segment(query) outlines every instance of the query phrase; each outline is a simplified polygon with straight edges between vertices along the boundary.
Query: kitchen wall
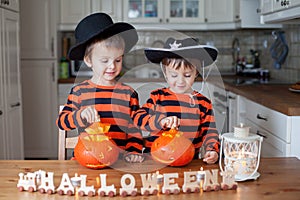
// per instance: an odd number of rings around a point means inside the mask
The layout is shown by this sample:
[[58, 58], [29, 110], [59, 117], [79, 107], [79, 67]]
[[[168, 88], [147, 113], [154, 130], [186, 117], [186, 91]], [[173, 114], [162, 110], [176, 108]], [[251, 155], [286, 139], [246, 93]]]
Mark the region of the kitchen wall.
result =
[[[281, 69], [275, 69], [273, 66], [273, 60], [270, 51], [270, 47], [275, 40], [272, 36], [273, 29], [261, 30], [248, 30], [224, 31], [184, 31], [178, 32], [172, 31], [172, 33], [169, 31], [139, 31], [139, 41], [136, 48], [139, 49], [152, 46], [158, 47], [162, 45], [162, 41], [164, 41], [171, 36], [180, 37], [189, 36], [198, 39], [200, 44], [212, 44], [218, 48], [220, 52], [217, 62], [218, 69], [224, 74], [227, 73], [234, 73], [234, 68], [232, 64], [233, 61], [232, 56], [232, 42], [234, 38], [238, 38], [240, 45], [240, 56], [245, 56], [249, 53], [250, 49], [259, 50], [260, 54], [261, 67], [270, 70], [271, 77], [291, 82], [292, 83], [300, 80], [300, 24], [296, 25], [284, 25], [282, 29], [285, 33], [289, 48], [289, 53], [285, 62], [281, 67]], [[143, 56], [141, 50], [137, 50], [126, 58], [126, 66], [136, 66], [146, 61]]]

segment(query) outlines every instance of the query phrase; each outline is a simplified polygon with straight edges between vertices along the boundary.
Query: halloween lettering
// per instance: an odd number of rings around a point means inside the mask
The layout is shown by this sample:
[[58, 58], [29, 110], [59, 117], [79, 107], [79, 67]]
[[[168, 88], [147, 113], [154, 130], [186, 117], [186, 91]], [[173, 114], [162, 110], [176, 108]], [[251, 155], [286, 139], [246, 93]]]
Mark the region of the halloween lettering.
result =
[[[176, 181], [179, 177], [179, 173], [168, 173], [160, 174], [160, 172], [144, 174], [140, 174], [142, 186], [140, 189], [140, 195], [157, 195], [158, 193], [167, 194], [179, 194], [180, 192], [187, 193], [196, 193], [201, 191], [216, 191], [221, 190], [236, 189], [237, 187], [233, 173], [224, 171], [219, 174], [222, 176], [222, 184], [218, 183], [218, 176], [219, 170], [217, 169], [201, 171], [186, 171], [183, 175], [183, 184], [181, 188]], [[36, 192], [51, 194], [57, 193], [61, 195], [97, 196], [108, 196], [112, 197], [117, 195], [117, 189], [114, 184], [110, 185], [107, 185], [107, 174], [99, 174], [98, 180], [99, 179], [101, 183], [101, 187], [96, 190], [93, 185], [88, 187], [86, 183], [87, 175], [79, 175], [75, 174], [75, 176], [70, 178], [68, 173], [63, 173], [58, 187], [54, 186], [54, 172], [47, 172], [40, 170], [34, 173], [30, 172], [26, 174], [20, 172], [17, 187], [20, 191]], [[120, 187], [118, 191], [120, 196], [134, 196], [138, 195], [138, 189], [136, 186], [136, 178], [131, 174], [124, 174], [120, 179]]]

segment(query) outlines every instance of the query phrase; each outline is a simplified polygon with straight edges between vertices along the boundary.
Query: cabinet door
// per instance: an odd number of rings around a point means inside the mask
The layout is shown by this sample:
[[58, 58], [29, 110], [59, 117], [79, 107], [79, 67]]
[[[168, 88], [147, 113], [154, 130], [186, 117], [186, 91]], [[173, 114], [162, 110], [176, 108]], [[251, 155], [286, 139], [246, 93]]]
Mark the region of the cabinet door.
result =
[[4, 7], [3, 8], [15, 11], [19, 11], [19, 0], [7, 0], [5, 1], [1, 0], [0, 7]]
[[262, 145], [261, 154], [262, 157], [281, 157], [290, 156], [291, 154], [290, 150], [291, 148], [290, 144], [283, 141], [279, 138], [275, 136], [271, 133], [263, 129], [255, 124], [251, 121], [246, 119], [246, 123], [249, 127], [250, 125], [250, 132], [254, 134], [258, 134], [257, 133], [264, 136]]
[[60, 22], [63, 24], [78, 24], [78, 22], [86, 16], [91, 13], [91, 1], [89, 0], [60, 0], [60, 10], [61, 15]]
[[159, 23], [163, 22], [163, 1], [157, 0], [125, 0], [124, 3], [124, 21], [130, 22], [141, 23]]
[[239, 12], [239, 0], [222, 0], [224, 1], [216, 0], [207, 0], [205, 1], [206, 13], [206, 17], [205, 21], [209, 23], [231, 22], [234, 22], [238, 20], [239, 18], [238, 14]]
[[6, 155], [7, 155], [6, 150], [6, 137], [5, 133], [6, 133], [5, 129], [5, 125], [4, 112], [3, 108], [0, 107], [0, 160], [6, 159], [7, 158]]
[[204, 4], [204, 0], [167, 0], [169, 1], [165, 1], [165, 21], [169, 23], [179, 23], [183, 22], [194, 23], [203, 23], [204, 21], [204, 8], [205, 10]]
[[2, 80], [4, 80], [4, 96], [5, 100], [4, 111], [4, 115], [6, 127], [6, 137], [7, 155], [7, 159], [23, 159], [23, 124], [22, 120], [21, 97], [20, 74], [20, 58], [19, 51], [20, 47], [19, 40], [19, 14], [11, 11], [3, 9], [1, 17], [2, 21], [2, 37], [3, 41], [2, 45], [3, 49], [2, 56], [2, 62], [4, 70], [4, 76]]
[[261, 14], [265, 14], [269, 13], [273, 11], [273, 0], [260, 0], [260, 4]]
[[[20, 14], [21, 18], [21, 58], [32, 59], [43, 59], [56, 58], [56, 51], [57, 47], [56, 42], [57, 38], [56, 33], [57, 20], [57, 16], [54, 12], [50, 12], [50, 10], [57, 11], [57, 0], [27, 0], [20, 2], [20, 6], [21, 10]], [[70, 6], [74, 4], [70, 4]]]
[[122, 21], [122, 7], [123, 1], [115, 0], [109, 0], [111, 1], [103, 0], [92, 0], [91, 3], [91, 13], [99, 12], [103, 12], [111, 16], [114, 22], [121, 21]]
[[238, 125], [238, 110], [239, 112], [238, 103], [238, 96], [235, 94], [231, 92], [229, 92], [228, 95], [228, 130], [229, 132], [233, 132], [234, 130], [234, 126]]
[[[5, 132], [6, 134], [5, 127], [4, 108], [5, 107], [4, 98], [4, 67], [2, 61], [3, 61], [2, 54], [2, 48], [0, 48], [0, 159], [6, 159], [6, 143]], [[2, 22], [0, 19], [0, 47], [2, 47], [2, 32], [3, 34], [2, 26]], [[3, 9], [0, 8], [0, 14], [2, 20], [2, 15]]]
[[24, 106], [23, 110], [24, 126], [24, 134], [25, 138], [24, 142], [25, 146], [25, 158], [57, 158], [57, 140], [58, 130], [55, 124], [56, 117], [58, 116], [57, 95], [56, 72], [56, 61], [48, 61], [44, 60], [40, 61], [34, 61], [24, 60], [22, 63], [22, 89], [27, 92], [23, 94], [23, 102]]

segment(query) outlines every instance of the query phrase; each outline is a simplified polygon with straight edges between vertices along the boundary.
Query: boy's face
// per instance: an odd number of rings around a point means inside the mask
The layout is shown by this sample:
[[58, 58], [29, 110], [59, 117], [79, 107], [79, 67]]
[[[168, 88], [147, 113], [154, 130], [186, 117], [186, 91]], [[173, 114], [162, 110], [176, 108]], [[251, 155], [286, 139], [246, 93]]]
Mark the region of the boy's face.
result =
[[177, 70], [171, 67], [167, 66], [166, 67], [166, 80], [169, 85], [170, 89], [175, 93], [183, 94], [184, 93], [190, 93], [192, 92], [192, 88], [191, 88], [193, 84], [197, 74], [196, 68], [185, 68], [182, 66], [178, 69]]
[[92, 68], [93, 72], [93, 76], [92, 79], [100, 85], [107, 85], [107, 86], [116, 84], [115, 83], [115, 78], [118, 76], [122, 69], [122, 63], [123, 59], [124, 49], [112, 47], [109, 47], [105, 46], [104, 42], [100, 42], [96, 44], [95, 43], [93, 50], [91, 51], [91, 55], [85, 57], [84, 60], [87, 65]]

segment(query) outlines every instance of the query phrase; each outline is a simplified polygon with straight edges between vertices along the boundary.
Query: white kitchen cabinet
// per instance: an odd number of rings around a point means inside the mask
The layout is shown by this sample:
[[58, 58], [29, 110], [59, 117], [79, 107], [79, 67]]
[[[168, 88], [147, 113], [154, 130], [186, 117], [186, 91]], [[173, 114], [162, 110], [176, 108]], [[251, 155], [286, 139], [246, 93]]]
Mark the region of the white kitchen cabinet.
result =
[[8, 9], [0, 8], [0, 79], [0, 133], [1, 143], [0, 141], [1, 148], [0, 159], [24, 159], [23, 133], [22, 108], [22, 100], [20, 78], [20, 42], [19, 38], [20, 22], [19, 13]]
[[216, 0], [205, 0], [206, 11], [206, 15], [205, 20], [207, 23], [208, 29], [227, 29], [250, 28], [281, 28], [283, 25], [273, 24], [262, 24], [260, 20], [260, 4], [259, 0], [226, 0], [222, 1]]
[[218, 83], [217, 85], [213, 82], [205, 82], [203, 86], [202, 87], [203, 82], [195, 82], [193, 86], [194, 89], [201, 93], [209, 99], [211, 100], [213, 106], [213, 110], [216, 123], [216, 127], [219, 133], [220, 134], [228, 132], [228, 109], [227, 92], [224, 87], [220, 82], [216, 82]]
[[23, 112], [24, 120], [24, 130], [25, 136], [24, 140], [25, 148], [25, 158], [57, 158], [57, 152], [58, 130], [56, 126], [55, 121], [58, 115], [57, 92], [56, 64], [56, 60], [22, 60], [22, 89], [24, 92], [23, 98], [24, 106]]
[[205, 17], [205, 21], [208, 23], [222, 23], [231, 22], [231, 23], [239, 20], [239, 5], [240, 1], [238, 0], [225, 0], [221, 1], [217, 0], [206, 0], [205, 3], [205, 10], [206, 12]]
[[172, 24], [173, 23], [199, 23], [204, 22], [204, 0], [168, 0], [164, 1], [154, 0], [126, 0], [124, 3], [124, 20], [129, 22], [138, 23], [161, 23], [163, 24], [168, 23]]
[[2, 7], [9, 10], [16, 11], [18, 12], [19, 10], [19, 0], [1, 0], [0, 3], [0, 7]]
[[295, 156], [300, 157], [300, 148], [298, 143], [299, 141], [299, 130], [300, 116], [288, 116], [276, 111], [263, 106], [245, 98], [244, 97], [245, 115], [245, 123], [250, 126], [250, 132], [264, 136], [264, 139], [262, 147], [262, 156], [269, 157], [291, 156]]
[[78, 23], [85, 17], [90, 14], [97, 12], [103, 12], [111, 16], [114, 22], [120, 21], [122, 18], [122, 1], [116, 0], [109, 0], [111, 1], [103, 0], [60, 0], [60, 4], [59, 7], [60, 13], [59, 30], [66, 31], [70, 30], [74, 30]]
[[300, 14], [299, 16], [300, 10], [300, 0], [289, 0], [291, 1], [285, 0], [260, 0], [261, 20], [262, 23], [293, 23], [293, 24], [298, 22], [299, 20]]
[[[282, 28], [282, 25], [280, 24], [267, 24], [261, 23], [261, 13], [260, 4], [259, 0], [240, 0], [240, 25], [241, 28]], [[267, 0], [266, 3], [268, 2]]]
[[28, 0], [20, 2], [21, 12], [20, 10], [21, 20], [21, 59], [56, 59], [57, 55], [57, 16], [57, 12], [53, 12], [57, 10], [57, 0]]
[[21, 64], [23, 103], [24, 134], [25, 158], [57, 158], [57, 130], [55, 123], [58, 111], [57, 96], [57, 35], [57, 16], [58, 0], [27, 0], [20, 2], [21, 18], [21, 35], [22, 41], [21, 56]]
[[260, 8], [261, 14], [265, 14], [269, 13], [273, 11], [273, 0], [260, 0]]
[[164, 28], [180, 30], [181, 29], [190, 29], [190, 30], [199, 28], [202, 29], [204, 28], [204, 0], [167, 0], [163, 1], [157, 0], [125, 0], [123, 10], [123, 20], [127, 22], [131, 23], [138, 28]]

